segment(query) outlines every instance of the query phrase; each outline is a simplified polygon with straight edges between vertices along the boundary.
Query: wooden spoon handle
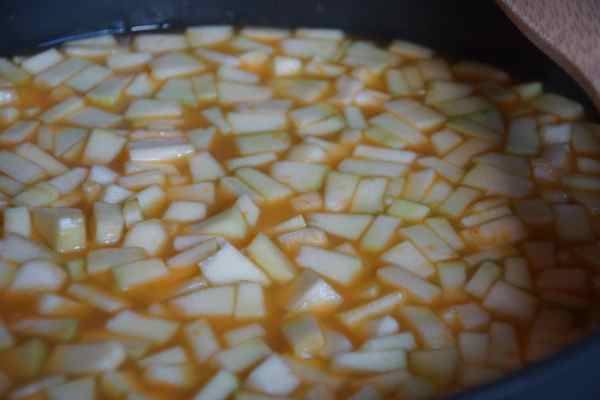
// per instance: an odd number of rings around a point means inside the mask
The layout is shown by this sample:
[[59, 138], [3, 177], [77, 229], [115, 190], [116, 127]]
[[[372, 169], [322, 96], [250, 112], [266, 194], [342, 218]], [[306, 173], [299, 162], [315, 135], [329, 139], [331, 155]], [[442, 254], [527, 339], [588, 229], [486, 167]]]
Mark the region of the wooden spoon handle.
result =
[[516, 25], [529, 39], [577, 80], [591, 98], [598, 110], [600, 110], [600, 1], [596, 0], [498, 0], [499, 5]]

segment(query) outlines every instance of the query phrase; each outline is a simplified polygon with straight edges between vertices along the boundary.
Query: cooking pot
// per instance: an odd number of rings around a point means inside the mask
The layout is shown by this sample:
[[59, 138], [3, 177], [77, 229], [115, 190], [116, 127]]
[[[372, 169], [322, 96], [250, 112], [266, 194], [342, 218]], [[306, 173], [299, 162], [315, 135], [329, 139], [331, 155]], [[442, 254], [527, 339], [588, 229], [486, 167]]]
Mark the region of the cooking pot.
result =
[[[494, 2], [481, 0], [446, 1], [438, 0], [405, 1], [399, 0], [304, 0], [300, 1], [280, 0], [77, 0], [4, 0], [0, 7], [0, 55], [7, 56], [26, 53], [37, 48], [56, 45], [66, 40], [106, 33], [121, 33], [182, 28], [189, 25], [222, 24], [286, 27], [338, 27], [353, 35], [380, 41], [401, 38], [429, 46], [450, 59], [470, 59], [489, 63], [503, 68], [518, 80], [541, 80], [547, 89], [582, 102], [590, 115], [597, 116], [589, 99], [570, 77], [523, 36]], [[487, 400], [573, 399], [588, 400], [600, 399], [600, 336], [594, 336], [572, 345], [547, 360], [533, 364], [493, 383], [454, 395], [452, 399]]]

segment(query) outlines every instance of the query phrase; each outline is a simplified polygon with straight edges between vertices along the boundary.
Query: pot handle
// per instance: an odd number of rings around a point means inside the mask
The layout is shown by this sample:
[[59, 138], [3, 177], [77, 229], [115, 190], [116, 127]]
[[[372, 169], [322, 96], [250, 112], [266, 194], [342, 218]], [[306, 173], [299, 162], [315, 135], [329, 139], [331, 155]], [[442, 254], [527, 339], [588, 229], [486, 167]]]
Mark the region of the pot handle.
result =
[[520, 30], [537, 46], [562, 67], [581, 85], [591, 98], [596, 108], [600, 111], [600, 1], [596, 0], [497, 0], [499, 5]]

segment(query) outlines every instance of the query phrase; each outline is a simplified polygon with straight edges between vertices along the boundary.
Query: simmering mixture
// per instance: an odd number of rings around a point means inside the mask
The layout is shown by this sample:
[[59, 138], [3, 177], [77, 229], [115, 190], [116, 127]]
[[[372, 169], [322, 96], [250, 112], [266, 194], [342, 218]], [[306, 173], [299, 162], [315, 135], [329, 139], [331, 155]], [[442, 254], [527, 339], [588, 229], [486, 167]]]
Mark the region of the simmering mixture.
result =
[[475, 62], [448, 63], [426, 47], [398, 40], [384, 48], [326, 28], [289, 30], [212, 26], [190, 28], [183, 34], [147, 34], [117, 38], [106, 36], [76, 41], [31, 56], [0, 60], [0, 198], [3, 234], [0, 246], [0, 389], [2, 398], [64, 400], [133, 399], [429, 399], [489, 381], [551, 354], [590, 332], [598, 320], [596, 308], [600, 285], [600, 126], [583, 121], [583, 106], [556, 94], [545, 93], [540, 82], [517, 84], [502, 70]]

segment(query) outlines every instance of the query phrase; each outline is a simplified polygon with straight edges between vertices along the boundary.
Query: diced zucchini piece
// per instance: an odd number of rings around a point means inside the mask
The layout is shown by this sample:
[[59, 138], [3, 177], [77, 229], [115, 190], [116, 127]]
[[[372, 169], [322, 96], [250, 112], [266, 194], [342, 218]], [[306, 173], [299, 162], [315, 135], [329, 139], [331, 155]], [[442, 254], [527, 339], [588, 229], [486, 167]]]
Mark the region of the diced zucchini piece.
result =
[[99, 342], [76, 344], [67, 344], [57, 345], [51, 353], [47, 362], [46, 367], [48, 370], [56, 373], [75, 374], [94, 374], [117, 369], [126, 359], [126, 354], [124, 346], [120, 343], [115, 341], [97, 341]]
[[230, 372], [222, 370], [220, 371], [195, 395], [194, 400], [224, 400], [230, 396], [239, 386], [238, 378]]
[[465, 303], [467, 304], [453, 305], [444, 312], [443, 316], [447, 323], [451, 325], [458, 325], [465, 330], [474, 330], [482, 328], [488, 325], [491, 319], [490, 315], [477, 303]]
[[31, 219], [30, 214], [28, 208], [24, 207], [12, 207], [4, 209], [4, 231], [5, 235], [12, 233], [17, 234], [24, 237], [31, 237]]
[[301, 229], [306, 228], [306, 221], [302, 215], [297, 215], [274, 226], [270, 231], [276, 234], [294, 231]]
[[62, 288], [67, 278], [67, 276], [63, 269], [51, 261], [41, 260], [33, 260], [24, 263], [15, 272], [14, 277], [8, 288], [9, 291], [16, 293], [42, 292], [49, 291], [56, 291]]
[[179, 314], [185, 317], [212, 316], [228, 316], [233, 315], [235, 303], [235, 288], [232, 286], [221, 286], [197, 290], [193, 292], [176, 298], [170, 301], [170, 306]]
[[445, 160], [455, 165], [462, 167], [467, 165], [473, 157], [493, 147], [494, 144], [489, 141], [478, 139], [480, 138], [470, 138], [465, 141], [445, 155], [444, 160]]
[[445, 117], [434, 110], [425, 106], [414, 100], [408, 99], [402, 99], [400, 100], [396, 100], [385, 103], [385, 109], [404, 120], [408, 122], [419, 130], [430, 130], [440, 126], [445, 121]]
[[208, 235], [222, 236], [233, 239], [242, 239], [246, 236], [248, 229], [248, 225], [242, 213], [239, 208], [234, 206], [199, 223], [190, 226], [190, 230], [195, 233], [207, 234]]
[[260, 338], [253, 338], [245, 341], [235, 346], [217, 353], [214, 357], [214, 363], [224, 369], [233, 373], [239, 373], [244, 371], [261, 361], [272, 353], [272, 351], [266, 343]]
[[44, 294], [39, 297], [37, 305], [37, 311], [40, 315], [56, 317], [67, 316], [80, 316], [89, 311], [88, 306], [57, 294]]
[[361, 272], [363, 267], [360, 258], [348, 255], [340, 252], [327, 250], [312, 246], [302, 246], [295, 261], [302, 267], [310, 269], [342, 285], [347, 285], [354, 281]]
[[378, 215], [374, 220], [366, 232], [361, 241], [361, 249], [371, 252], [377, 252], [382, 250], [387, 247], [395, 232], [401, 222], [399, 219], [382, 215]]
[[359, 182], [359, 177], [355, 175], [340, 173], [332, 170], [327, 176], [325, 187], [324, 201], [326, 209], [333, 211], [341, 211], [349, 207]]
[[231, 103], [254, 102], [262, 101], [271, 99], [272, 95], [272, 88], [264, 86], [228, 81], [219, 81], [217, 84], [217, 94], [220, 101], [224, 103]]
[[317, 274], [311, 271], [305, 271], [291, 284], [289, 298], [286, 308], [290, 311], [294, 312], [317, 311], [329, 310], [336, 307], [342, 303], [343, 299], [341, 295], [323, 279]]
[[246, 379], [245, 385], [252, 389], [271, 395], [286, 395], [291, 393], [299, 386], [300, 382], [298, 378], [282, 358], [276, 355], [272, 355], [255, 368]]
[[566, 120], [576, 119], [583, 114], [583, 106], [575, 101], [566, 98], [552, 93], [545, 93], [535, 98], [532, 103], [533, 107], [539, 111], [556, 115]]
[[68, 383], [58, 384], [48, 388], [46, 392], [49, 400], [68, 400], [72, 399], [89, 400], [95, 400], [95, 379], [90, 377], [87, 378], [83, 378], [67, 382]]
[[155, 119], [164, 118], [176, 118], [181, 116], [183, 111], [180, 105], [176, 102], [169, 100], [141, 99], [138, 100], [134, 100], [129, 106], [124, 117], [131, 120], [146, 119], [151, 118]]
[[238, 284], [234, 316], [238, 319], [264, 318], [266, 315], [266, 309], [262, 285], [252, 282], [243, 282]]
[[112, 313], [116, 312], [128, 306], [127, 302], [104, 292], [91, 285], [80, 284], [76, 283], [69, 286], [66, 293], [105, 312]]
[[0, 151], [0, 172], [1, 172], [18, 181], [27, 184], [32, 183], [41, 179], [45, 176], [45, 171], [38, 165], [22, 157], [7, 151]]
[[26, 319], [20, 319], [11, 324], [12, 331], [19, 335], [40, 337], [60, 341], [69, 341], [73, 339], [77, 333], [79, 325], [78, 320], [74, 319], [53, 319], [30, 318]]
[[217, 253], [202, 261], [199, 264], [204, 276], [213, 284], [226, 284], [247, 281], [259, 283], [263, 285], [268, 285], [270, 280], [261, 269], [229, 243], [225, 243]]
[[128, 146], [129, 159], [132, 161], [150, 162], [173, 161], [184, 157], [194, 152], [194, 147], [188, 143], [184, 138], [150, 138], [148, 139], [130, 142]]
[[227, 114], [227, 118], [234, 132], [238, 134], [256, 133], [260, 132], [280, 130], [285, 128], [287, 124], [287, 120], [286, 113], [282, 111], [240, 111], [236, 112], [231, 112]]
[[404, 295], [400, 292], [394, 292], [367, 303], [363, 304], [339, 314], [338, 318], [343, 324], [349, 328], [351, 328], [359, 324], [365, 320], [388, 313], [395, 309], [400, 304], [404, 301]]
[[235, 140], [237, 147], [242, 155], [249, 155], [267, 152], [280, 152], [289, 148], [291, 144], [290, 136], [285, 132], [274, 131], [276, 132], [269, 132], [257, 134], [238, 136]]
[[219, 351], [220, 346], [216, 336], [210, 324], [206, 321], [202, 320], [198, 320], [187, 324], [183, 329], [183, 333], [186, 341], [191, 348], [196, 361], [200, 363], [205, 362], [210, 357]]
[[325, 340], [318, 322], [314, 316], [305, 314], [284, 322], [282, 329], [284, 335], [289, 343], [292, 347], [296, 356], [302, 358], [308, 358], [315, 354], [324, 344]]
[[233, 35], [233, 27], [226, 25], [207, 25], [209, 26], [193, 27], [187, 28], [185, 33], [189, 46], [193, 47], [208, 46], [212, 46], [231, 39]]
[[427, 278], [434, 274], [435, 270], [432, 265], [419, 251], [415, 246], [408, 241], [404, 241], [389, 250], [381, 256], [381, 259], [386, 262], [395, 264], [405, 269], [422, 278]]
[[335, 355], [332, 361], [332, 368], [337, 370], [358, 373], [373, 373], [390, 371], [405, 368], [407, 364], [406, 353], [403, 349], [394, 349], [396, 350], [376, 351], [368, 351], [344, 353]]
[[517, 288], [501, 280], [495, 283], [488, 293], [483, 303], [484, 307], [498, 314], [524, 321], [528, 321], [532, 320], [537, 306], [537, 299], [527, 292]]
[[47, 345], [39, 339], [30, 339], [0, 354], [0, 359], [3, 365], [10, 365], [10, 375], [19, 378], [23, 378], [30, 379], [36, 376], [40, 371], [47, 359], [48, 349]]
[[183, 364], [167, 365], [160, 364], [148, 366], [144, 371], [143, 379], [154, 384], [183, 389], [193, 387], [197, 379], [197, 374], [194, 366], [188, 363], [181, 363]]
[[441, 349], [454, 346], [454, 337], [451, 331], [435, 313], [428, 308], [417, 306], [404, 306], [399, 309], [401, 315], [411, 327], [420, 337], [426, 349]]
[[373, 218], [372, 216], [364, 214], [321, 213], [313, 213], [309, 215], [308, 224], [311, 226], [319, 228], [334, 235], [350, 240], [357, 240], [362, 234], [371, 222]]
[[163, 278], [168, 275], [168, 271], [162, 259], [156, 258], [137, 261], [115, 267], [112, 270], [118, 289], [125, 291], [140, 285], [146, 284]]
[[109, 332], [148, 340], [158, 345], [167, 342], [175, 335], [179, 328], [179, 323], [164, 319], [147, 317], [141, 314], [129, 310], [125, 310], [120, 312], [106, 322], [106, 328]]
[[319, 190], [322, 186], [329, 167], [319, 164], [288, 161], [278, 161], [271, 165], [270, 171], [272, 176], [279, 181], [289, 186], [296, 191], [301, 192], [307, 192]]
[[465, 242], [483, 248], [487, 247], [508, 245], [527, 238], [527, 231], [524, 225], [519, 218], [512, 216], [506, 216], [478, 226], [460, 231]]
[[292, 263], [287, 257], [268, 237], [263, 234], [258, 234], [246, 249], [249, 255], [272, 279], [278, 282], [287, 282], [294, 278], [295, 274], [295, 270]]
[[159, 220], [146, 220], [134, 225], [126, 234], [123, 245], [125, 247], [140, 247], [146, 250], [146, 253], [151, 256], [156, 255], [161, 252], [166, 244], [168, 236], [166, 229]]
[[150, 68], [154, 77], [159, 80], [163, 80], [183, 75], [188, 75], [199, 72], [205, 69], [205, 65], [198, 60], [184, 53], [173, 52], [171, 53], [167, 53], [156, 58], [150, 62]]
[[120, 207], [110, 204], [100, 202], [96, 202], [94, 205], [94, 214], [95, 240], [97, 244], [105, 245], [114, 244], [120, 241], [124, 225], [124, 221]]
[[267, 175], [255, 169], [247, 168], [240, 168], [234, 173], [245, 183], [261, 195], [268, 201], [280, 200], [289, 196], [293, 193], [289, 187], [278, 182]]
[[362, 347], [362, 349], [369, 351], [383, 351], [401, 349], [409, 351], [414, 350], [417, 346], [414, 335], [409, 332], [403, 332], [403, 333], [388, 335], [384, 335], [366, 341]]
[[455, 375], [458, 369], [459, 359], [459, 354], [455, 348], [449, 348], [445, 349], [425, 350], [414, 351], [409, 354], [408, 365], [417, 375], [427, 377], [437, 384], [446, 385], [450, 383], [455, 379]]
[[445, 199], [438, 209], [440, 213], [452, 218], [456, 218], [460, 216], [472, 202], [473, 202], [482, 195], [479, 191], [463, 186], [459, 186]]
[[392, 204], [387, 210], [387, 214], [389, 214], [402, 220], [406, 220], [408, 222], [418, 222], [422, 220], [430, 214], [430, 208], [424, 205], [414, 202], [406, 200], [400, 199], [395, 199]]
[[428, 282], [417, 275], [412, 273], [405, 269], [393, 266], [378, 269], [377, 274], [378, 279], [387, 284], [403, 290], [407, 292], [419, 302], [429, 304], [436, 300], [441, 295], [441, 290], [438, 286]]
[[198, 182], [208, 180], [215, 180], [225, 175], [225, 171], [217, 160], [215, 160], [209, 152], [203, 152], [195, 155], [189, 159], [189, 166], [194, 182]]
[[361, 213], [375, 213], [383, 211], [383, 197], [385, 193], [388, 181], [386, 178], [362, 178], [358, 185], [352, 201], [351, 210], [352, 212]]
[[59, 63], [54, 65], [37, 75], [34, 81], [35, 84], [42, 87], [55, 88], [69, 79], [90, 65], [89, 61], [80, 58], [75, 57], [66, 59]]
[[256, 323], [251, 324], [232, 329], [224, 333], [224, 338], [228, 345], [232, 347], [236, 346], [246, 341], [266, 336], [266, 331], [260, 324]]
[[30, 76], [28, 73], [4, 58], [0, 58], [0, 76], [8, 82], [15, 84], [22, 84], [29, 80]]

